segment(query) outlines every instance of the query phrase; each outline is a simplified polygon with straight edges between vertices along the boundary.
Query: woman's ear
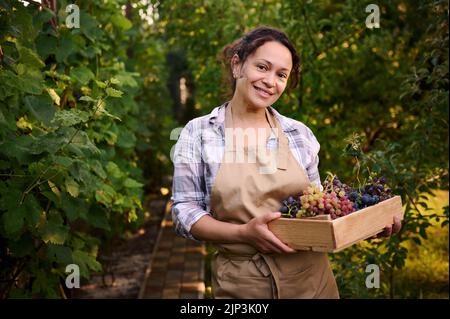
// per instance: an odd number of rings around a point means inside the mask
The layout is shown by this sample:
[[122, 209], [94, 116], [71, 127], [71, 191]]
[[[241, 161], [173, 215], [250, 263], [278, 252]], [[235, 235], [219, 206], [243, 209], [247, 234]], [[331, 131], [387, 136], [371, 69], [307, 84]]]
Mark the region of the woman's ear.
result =
[[231, 65], [233, 76], [233, 78], [237, 79], [239, 77], [240, 71], [240, 60], [238, 55], [236, 54], [235, 53], [231, 59]]

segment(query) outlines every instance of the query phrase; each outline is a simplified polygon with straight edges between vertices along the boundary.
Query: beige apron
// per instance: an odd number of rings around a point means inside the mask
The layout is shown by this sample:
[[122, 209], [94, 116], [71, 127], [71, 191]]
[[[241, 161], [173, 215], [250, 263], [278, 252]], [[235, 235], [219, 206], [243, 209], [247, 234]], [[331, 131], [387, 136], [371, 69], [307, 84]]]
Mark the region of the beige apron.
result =
[[[309, 251], [301, 251], [289, 254], [264, 254], [257, 251], [253, 246], [246, 244], [216, 244], [218, 253], [214, 255], [212, 262], [212, 290], [214, 298], [256, 298], [260, 299], [283, 298], [339, 298], [337, 286], [330, 265], [327, 254]], [[211, 193], [211, 210], [215, 218], [222, 221], [238, 224], [246, 223], [253, 218], [265, 213], [279, 211], [282, 200], [293, 194], [298, 194], [309, 185], [309, 179], [290, 151], [287, 138], [284, 134], [278, 121], [266, 107], [266, 117], [272, 128], [276, 127], [279, 136], [278, 152], [268, 151], [266, 145], [260, 145], [276, 162], [275, 173], [261, 174], [261, 167], [267, 167], [268, 156], [262, 156], [256, 151], [256, 162], [247, 162], [251, 147], [245, 147], [245, 161], [224, 161], [228, 157], [236, 154], [235, 143], [226, 143], [225, 153]], [[226, 104], [225, 128], [233, 128], [231, 108]]]

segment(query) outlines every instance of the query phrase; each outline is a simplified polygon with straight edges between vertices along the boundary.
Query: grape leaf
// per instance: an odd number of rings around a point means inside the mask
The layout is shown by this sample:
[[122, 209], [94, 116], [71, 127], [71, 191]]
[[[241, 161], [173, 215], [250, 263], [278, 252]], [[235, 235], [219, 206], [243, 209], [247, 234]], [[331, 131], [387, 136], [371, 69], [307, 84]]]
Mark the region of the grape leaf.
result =
[[72, 78], [79, 83], [83, 85], [87, 85], [89, 81], [95, 78], [95, 76], [90, 69], [84, 66], [80, 66], [80, 67], [73, 68], [70, 73], [71, 78]]
[[72, 254], [73, 260], [73, 262], [79, 266], [80, 268], [80, 275], [84, 277], [85, 278], [89, 278], [91, 269], [93, 271], [101, 271], [102, 267], [100, 263], [97, 261], [95, 257], [88, 254], [87, 252], [79, 250], [75, 250]]
[[78, 197], [79, 193], [79, 186], [78, 184], [73, 178], [69, 177], [65, 179], [65, 186], [68, 193], [73, 197]]
[[144, 184], [140, 183], [135, 180], [130, 178], [126, 178], [124, 182], [124, 186], [128, 188], [139, 188], [144, 186]]
[[52, 244], [51, 243], [47, 245], [47, 255], [49, 259], [50, 262], [56, 262], [60, 264], [66, 265], [71, 264], [73, 263], [72, 252], [70, 248], [65, 246]]
[[42, 122], [47, 125], [50, 123], [54, 116], [55, 112], [55, 108], [53, 107], [52, 100], [49, 95], [45, 94], [46, 95], [34, 96], [27, 96], [24, 98], [24, 102], [31, 115], [37, 120]]
[[108, 96], [115, 97], [121, 97], [123, 94], [123, 92], [119, 90], [113, 89], [115, 88], [108, 87], [107, 89], [106, 87], [106, 92]]

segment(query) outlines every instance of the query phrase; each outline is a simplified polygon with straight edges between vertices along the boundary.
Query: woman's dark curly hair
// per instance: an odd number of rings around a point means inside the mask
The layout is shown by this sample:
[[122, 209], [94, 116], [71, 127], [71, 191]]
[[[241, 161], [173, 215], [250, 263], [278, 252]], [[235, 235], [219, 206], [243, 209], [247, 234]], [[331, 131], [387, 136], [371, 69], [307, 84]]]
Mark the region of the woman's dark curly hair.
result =
[[239, 56], [240, 63], [244, 63], [248, 56], [255, 52], [257, 48], [270, 41], [276, 41], [288, 48], [291, 53], [292, 59], [292, 68], [287, 89], [288, 95], [299, 84], [301, 69], [300, 62], [300, 58], [294, 46], [283, 31], [269, 26], [260, 26], [250, 31], [241, 38], [227, 45], [223, 48], [220, 56], [225, 72], [226, 81], [230, 83], [232, 87], [231, 96], [234, 92], [236, 87], [236, 81], [233, 77], [231, 65], [231, 58], [236, 54]]

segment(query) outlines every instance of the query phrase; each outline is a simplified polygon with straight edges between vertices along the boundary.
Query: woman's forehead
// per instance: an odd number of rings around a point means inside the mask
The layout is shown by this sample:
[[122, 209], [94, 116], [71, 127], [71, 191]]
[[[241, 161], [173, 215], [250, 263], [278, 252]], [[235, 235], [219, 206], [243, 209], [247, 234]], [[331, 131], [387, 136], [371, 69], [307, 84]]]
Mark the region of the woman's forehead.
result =
[[271, 41], [272, 42], [267, 42], [256, 49], [254, 53], [249, 57], [253, 60], [261, 60], [261, 62], [265, 62], [275, 67], [289, 70], [292, 66], [292, 57], [290, 52], [288, 48], [281, 44], [277, 42]]

